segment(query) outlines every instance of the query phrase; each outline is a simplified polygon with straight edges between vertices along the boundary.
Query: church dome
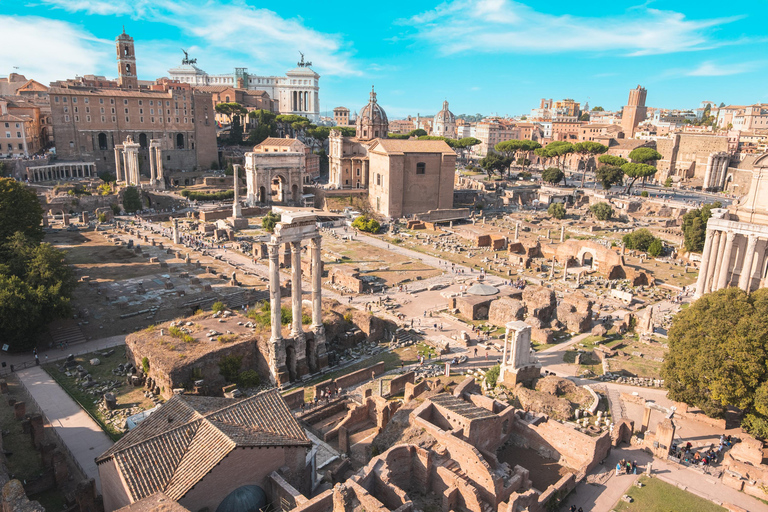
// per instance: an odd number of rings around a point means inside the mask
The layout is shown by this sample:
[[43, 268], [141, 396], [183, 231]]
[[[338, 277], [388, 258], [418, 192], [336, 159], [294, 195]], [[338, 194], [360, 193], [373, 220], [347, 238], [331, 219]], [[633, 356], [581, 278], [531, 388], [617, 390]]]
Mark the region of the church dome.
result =
[[388, 119], [384, 110], [377, 102], [376, 94], [372, 87], [369, 103], [362, 108], [357, 118], [356, 129], [356, 137], [363, 140], [370, 140], [376, 138], [386, 138], [388, 130]]
[[435, 115], [434, 122], [447, 123], [455, 123], [455, 115], [449, 110], [448, 105], [448, 101], [444, 101], [442, 110]]
[[246, 485], [238, 488], [231, 492], [218, 506], [215, 512], [261, 512], [267, 505], [267, 498], [265, 493], [262, 488], [256, 485]]

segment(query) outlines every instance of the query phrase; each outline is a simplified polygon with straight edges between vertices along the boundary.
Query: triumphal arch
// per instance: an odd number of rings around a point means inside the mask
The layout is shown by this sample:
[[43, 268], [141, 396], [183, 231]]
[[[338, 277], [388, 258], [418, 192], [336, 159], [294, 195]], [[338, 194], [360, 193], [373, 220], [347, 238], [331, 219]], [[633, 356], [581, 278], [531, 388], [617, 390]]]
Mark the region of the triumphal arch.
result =
[[[300, 212], [282, 213], [282, 221], [276, 224], [273, 235], [268, 243], [270, 303], [271, 309], [271, 336], [269, 346], [268, 360], [273, 383], [280, 386], [297, 379], [309, 373], [318, 371], [328, 365], [328, 359], [325, 333], [322, 320], [321, 271], [321, 236], [317, 228], [317, 215]], [[279, 264], [280, 247], [286, 244], [290, 246], [291, 256], [291, 268], [292, 318], [290, 338], [283, 338], [281, 326], [281, 298]], [[302, 324], [302, 293], [301, 260], [302, 241], [309, 239], [309, 252], [311, 260], [311, 301], [312, 305], [311, 332], [304, 332]]]
[[301, 199], [306, 171], [306, 160], [309, 149], [300, 140], [287, 138], [269, 138], [244, 155], [247, 187], [247, 201], [250, 206], [261, 205], [284, 204], [301, 205]]

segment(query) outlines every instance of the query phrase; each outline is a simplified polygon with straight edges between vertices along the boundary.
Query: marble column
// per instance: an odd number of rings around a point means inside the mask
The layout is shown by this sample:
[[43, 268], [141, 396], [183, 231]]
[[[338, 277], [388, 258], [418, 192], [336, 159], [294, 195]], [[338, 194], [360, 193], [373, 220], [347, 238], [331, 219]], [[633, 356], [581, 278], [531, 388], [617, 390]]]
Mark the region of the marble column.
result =
[[567, 255], [564, 264], [563, 275], [562, 279], [564, 283], [565, 282], [567, 281], [567, 276], [568, 262], [569, 260]]
[[722, 263], [720, 271], [717, 277], [717, 284], [715, 290], [726, 288], [730, 280], [728, 279], [730, 275], [729, 268], [731, 261], [731, 256], [733, 248], [733, 243], [737, 233], [730, 231], [726, 233], [726, 240], [724, 252], [721, 256]]
[[718, 288], [719, 277], [722, 267], [723, 260], [723, 256], [725, 252], [725, 246], [727, 242], [727, 233], [723, 231], [724, 232], [720, 232], [719, 241], [717, 252], [716, 263], [715, 269], [711, 279], [710, 291], [716, 291]]
[[239, 172], [241, 167], [238, 163], [233, 166], [234, 172], [233, 180], [234, 190], [233, 215], [232, 213], [233, 218], [239, 218], [242, 216], [241, 207], [239, 200]]
[[323, 330], [322, 317], [321, 281], [322, 278], [321, 271], [322, 266], [321, 253], [321, 237], [310, 238], [311, 263], [312, 267], [312, 322], [313, 331], [317, 332]]
[[561, 228], [560, 239], [560, 243], [562, 243], [564, 242], [565, 230], [564, 225], [562, 225]]
[[708, 229], [706, 233], [705, 245], [704, 245], [696, 288], [695, 297], [699, 297], [705, 293], [705, 288], [707, 280], [707, 273], [709, 262], [713, 256], [711, 253], [713, 245], [714, 230]]
[[520, 224], [518, 221], [515, 225], [515, 228], [514, 239], [516, 243], [518, 240], [519, 230]]
[[149, 152], [150, 174], [150, 186], [154, 187], [156, 183], [156, 172], [155, 157], [155, 153], [152, 147], [150, 145]]
[[127, 185], [131, 185], [130, 178], [130, 172], [128, 164], [128, 157], [126, 151], [122, 151], [122, 165], [124, 180]]
[[302, 291], [301, 268], [301, 241], [291, 242], [292, 270], [292, 326], [291, 335], [295, 338], [303, 336], [302, 323]]
[[713, 235], [712, 246], [708, 260], [706, 273], [707, 275], [702, 294], [703, 293], [709, 293], [712, 289], [712, 283], [715, 272], [715, 268], [717, 264], [719, 256], [719, 247], [721, 235], [721, 231], [714, 231]]
[[711, 188], [710, 182], [711, 180], [713, 167], [715, 158], [714, 153], [709, 155], [706, 167], [703, 184], [703, 190], [707, 190], [707, 189]]
[[738, 286], [743, 290], [749, 292], [751, 286], [753, 261], [755, 254], [755, 250], [757, 242], [757, 235], [749, 235], [742, 268]]
[[281, 300], [280, 281], [278, 257], [278, 244], [268, 243], [269, 273], [270, 302], [271, 310], [271, 327], [272, 331], [271, 340], [273, 343], [282, 340], [281, 327]]

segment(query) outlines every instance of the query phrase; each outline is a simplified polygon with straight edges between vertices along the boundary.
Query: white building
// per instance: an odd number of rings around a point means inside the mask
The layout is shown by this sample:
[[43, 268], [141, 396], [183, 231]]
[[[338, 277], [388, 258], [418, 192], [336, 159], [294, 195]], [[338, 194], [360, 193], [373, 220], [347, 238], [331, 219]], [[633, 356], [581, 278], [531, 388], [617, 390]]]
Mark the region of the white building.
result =
[[180, 66], [168, 70], [170, 78], [196, 86], [226, 85], [237, 88], [253, 90], [262, 90], [267, 92], [271, 98], [278, 102], [280, 114], [294, 114], [306, 117], [314, 123], [320, 122], [319, 81], [320, 75], [311, 69], [311, 62], [305, 62], [303, 56], [297, 67], [287, 72], [285, 77], [271, 76], [260, 76], [249, 74], [246, 68], [235, 68], [234, 72], [230, 74], [210, 75], [196, 66], [196, 59], [189, 59], [186, 55]]

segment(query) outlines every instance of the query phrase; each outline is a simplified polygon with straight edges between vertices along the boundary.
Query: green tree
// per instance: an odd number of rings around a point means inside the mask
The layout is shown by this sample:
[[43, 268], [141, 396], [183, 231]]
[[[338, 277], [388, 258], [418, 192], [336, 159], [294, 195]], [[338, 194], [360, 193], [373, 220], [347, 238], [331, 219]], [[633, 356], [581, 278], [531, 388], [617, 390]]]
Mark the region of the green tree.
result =
[[563, 168], [565, 159], [566, 156], [574, 151], [574, 147], [572, 143], [565, 141], [554, 141], [544, 147], [550, 157], [555, 159], [558, 163], [558, 167]]
[[765, 426], [768, 415], [768, 346], [765, 342], [768, 337], [768, 289], [762, 288], [749, 295], [735, 286], [704, 295], [674, 317], [669, 333], [669, 350], [661, 371], [671, 399], [699, 407], [709, 416], [722, 416], [729, 405], [743, 410], [746, 418], [741, 427], [760, 437], [768, 436]]
[[107, 171], [103, 171], [103, 172], [98, 173], [98, 177], [104, 182], [107, 183], [111, 183], [116, 181], [116, 176], [112, 173]]
[[521, 158], [525, 159], [531, 151], [541, 148], [541, 145], [535, 141], [526, 139], [518, 140], [514, 139], [497, 143], [494, 147], [494, 150], [509, 158], [511, 162], [516, 162]]
[[644, 179], [653, 175], [657, 172], [657, 168], [651, 165], [640, 163], [635, 163], [631, 162], [623, 165], [621, 168], [625, 175], [631, 179], [631, 180], [627, 188], [627, 193], [629, 194], [636, 180], [642, 178]]
[[490, 176], [495, 173], [501, 174], [504, 170], [508, 168], [510, 164], [510, 159], [500, 154], [493, 152], [489, 152], [484, 158], [479, 161], [480, 167], [484, 169], [486, 173]]
[[17, 232], [21, 232], [27, 237], [38, 242], [42, 241], [44, 234], [42, 226], [42, 219], [43, 211], [37, 196], [33, 190], [11, 178], [0, 178], [0, 244], [4, 243], [7, 239]]
[[380, 223], [376, 220], [363, 215], [362, 215], [353, 220], [352, 227], [361, 231], [372, 233], [377, 233], [380, 228]]
[[663, 253], [664, 249], [663, 243], [660, 238], [655, 238], [651, 243], [648, 248], [648, 254], [653, 257], [658, 257]]
[[252, 111], [247, 115], [251, 118], [254, 119], [256, 123], [256, 127], [249, 132], [248, 143], [252, 145], [256, 145], [259, 144], [269, 137], [277, 137], [277, 128], [276, 115], [268, 110], [261, 109]]
[[639, 163], [643, 163], [654, 162], [663, 158], [663, 156], [653, 148], [645, 147], [639, 147], [630, 152], [629, 157], [631, 161]]
[[603, 112], [604, 110], [605, 109], [601, 106], [596, 106], [592, 108], [591, 111], [596, 112]]
[[466, 151], [472, 147], [482, 143], [479, 139], [472, 137], [465, 137], [458, 140], [455, 149], [457, 149], [460, 156], [462, 160], [466, 160]]
[[684, 235], [684, 245], [687, 251], [692, 252], [701, 253], [703, 249], [705, 241], [707, 222], [711, 216], [711, 212], [712, 208], [720, 208], [723, 204], [719, 201], [709, 204], [703, 205], [701, 209], [695, 209], [688, 212], [683, 216], [682, 230]]
[[495, 388], [500, 374], [500, 365], [495, 365], [488, 370], [485, 375], [485, 379], [487, 383], [492, 389]]
[[600, 182], [604, 190], [609, 190], [612, 185], [621, 183], [624, 177], [624, 173], [621, 167], [610, 165], [601, 165], [596, 172], [596, 180]]
[[230, 129], [229, 142], [238, 145], [243, 143], [243, 127], [242, 118], [248, 114], [247, 109], [238, 103], [234, 102], [230, 102], [228, 103], [221, 103], [215, 106], [215, 111], [228, 117], [230, 124]]
[[664, 183], [664, 187], [666, 187], [668, 188], [672, 186], [673, 182], [672, 178], [668, 176]]
[[409, 138], [410, 137], [419, 137], [426, 136], [429, 134], [424, 129], [418, 128], [417, 128], [408, 133]]
[[219, 365], [220, 373], [227, 382], [236, 382], [242, 363], [242, 356], [231, 355], [220, 358]]
[[12, 167], [11, 166], [8, 162], [0, 161], [0, 177], [10, 177], [12, 171]]
[[557, 167], [549, 167], [542, 172], [542, 180], [548, 183], [555, 184], [561, 182], [565, 177], [565, 173]]
[[589, 122], [590, 120], [590, 115], [588, 112], [584, 112], [580, 115], [579, 120], [580, 121], [585, 122]]
[[595, 216], [599, 220], [603, 221], [611, 219], [614, 212], [613, 208], [609, 204], [604, 202], [600, 202], [590, 206], [590, 210]]
[[582, 174], [581, 186], [583, 187], [587, 170], [587, 164], [590, 158], [594, 158], [594, 156], [607, 152], [608, 147], [599, 143], [591, 141], [584, 141], [573, 144], [573, 152], [580, 155], [580, 162], [583, 162], [585, 158], [588, 159], [584, 163], [584, 168]]
[[641, 251], [643, 252], [647, 252], [649, 247], [655, 238], [649, 230], [645, 228], [641, 228], [625, 235], [622, 238], [623, 243], [628, 249]]
[[123, 206], [125, 211], [129, 213], [133, 213], [143, 208], [142, 202], [141, 195], [137, 188], [131, 186], [124, 189], [123, 196]]
[[558, 202], [554, 203], [551, 203], [547, 209], [547, 213], [552, 217], [559, 220], [564, 218], [566, 214], [566, 210], [563, 204]]
[[281, 220], [281, 216], [276, 214], [272, 211], [270, 211], [262, 218], [262, 228], [271, 233], [273, 233], [276, 225]]
[[605, 165], [609, 165], [613, 166], [620, 167], [628, 162], [623, 158], [614, 155], [610, 155], [604, 154], [599, 157], [598, 160], [599, 163]]

